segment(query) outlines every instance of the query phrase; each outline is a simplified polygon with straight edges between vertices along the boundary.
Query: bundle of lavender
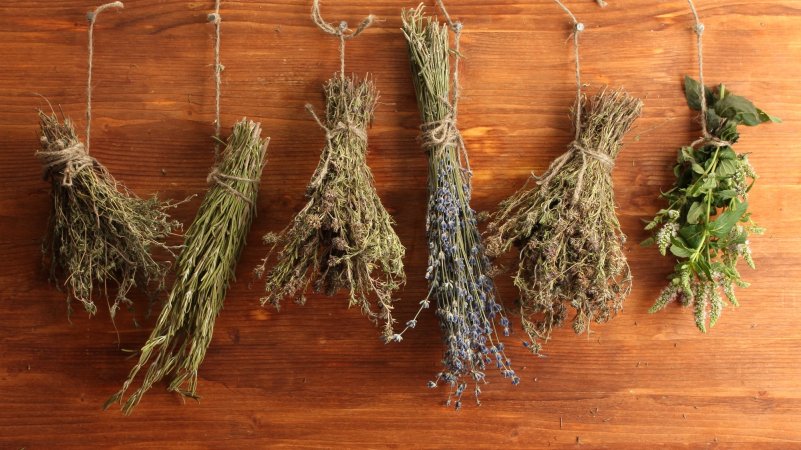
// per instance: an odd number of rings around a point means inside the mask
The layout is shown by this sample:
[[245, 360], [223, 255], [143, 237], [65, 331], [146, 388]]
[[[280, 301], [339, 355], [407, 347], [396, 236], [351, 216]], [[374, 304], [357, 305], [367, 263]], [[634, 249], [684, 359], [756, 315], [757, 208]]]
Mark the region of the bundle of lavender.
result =
[[470, 380], [474, 381], [474, 393], [477, 404], [481, 390], [478, 384], [486, 382], [485, 372], [488, 367], [495, 366], [516, 385], [520, 381], [506, 356], [496, 326], [497, 321], [505, 335], [509, 336], [509, 322], [496, 298], [495, 287], [489, 275], [490, 264], [484, 253], [475, 215], [469, 204], [471, 195], [470, 176], [466, 151], [456, 125], [458, 97], [458, 63], [452, 80], [449, 59], [452, 52], [458, 53], [458, 42], [462, 24], [449, 22], [456, 35], [456, 49], [449, 48], [449, 26], [439, 24], [436, 19], [424, 16], [424, 8], [422, 4], [416, 8], [402, 11], [403, 32], [408, 44], [415, 91], [423, 123], [421, 138], [429, 159], [429, 199], [426, 225], [429, 249], [429, 263], [426, 276], [430, 289], [414, 319], [408, 322], [406, 329], [413, 328], [422, 309], [428, 308], [431, 300], [435, 300], [445, 349], [442, 369], [429, 384], [432, 388], [441, 383], [451, 386], [447, 404], [459, 409], [462, 404], [461, 398]]
[[523, 327], [531, 339], [530, 349], [536, 353], [541, 349], [538, 340], [549, 340], [552, 329], [564, 323], [570, 306], [576, 310], [572, 325], [577, 334], [587, 330], [591, 321], [605, 322], [620, 310], [631, 287], [631, 274], [622, 247], [625, 239], [616, 216], [611, 171], [621, 147], [622, 139], [640, 113], [642, 102], [622, 92], [603, 90], [589, 102], [581, 96], [572, 113], [580, 115], [577, 134], [568, 151], [556, 160], [542, 177], [533, 176], [525, 186], [501, 204], [488, 227], [488, 255], [496, 258], [516, 246], [519, 251], [519, 261], [514, 283], [521, 292], [520, 305]]
[[176, 261], [177, 276], [167, 301], [149, 338], [142, 348], [138, 362], [131, 371], [121, 390], [107, 401], [106, 408], [117, 401], [121, 402], [140, 370], [147, 368], [141, 386], [125, 400], [121, 410], [129, 415], [152, 385], [167, 376], [172, 377], [168, 389], [196, 399], [198, 371], [212, 338], [215, 320], [222, 308], [229, 282], [234, 276], [235, 268], [256, 210], [259, 180], [265, 161], [267, 141], [261, 139], [261, 129], [258, 123], [243, 119], [235, 125], [219, 162], [209, 175], [210, 187], [191, 226], [187, 231], [183, 248]]
[[88, 313], [94, 315], [97, 310], [93, 294], [96, 285], [114, 285], [116, 291], [108, 306], [112, 321], [121, 305], [134, 306], [128, 295], [133, 286], [141, 286], [152, 292], [162, 289], [168, 264], [155, 260], [151, 253], [156, 247], [170, 251], [163, 241], [181, 224], [170, 219], [166, 211], [174, 205], [160, 201], [154, 196], [148, 199], [141, 199], [115, 180], [105, 167], [89, 154], [91, 111], [92, 38], [95, 21], [100, 12], [110, 8], [122, 8], [122, 3], [114, 2], [99, 7], [89, 14], [89, 79], [87, 87], [87, 113], [86, 144], [81, 142], [70, 119], [59, 120], [54, 111], [49, 114], [39, 111], [41, 149], [36, 152], [45, 169], [44, 175], [51, 185], [51, 212], [43, 248], [45, 262], [50, 268], [51, 279], [64, 284], [67, 289], [68, 314], [71, 313], [71, 301], [75, 299], [82, 303]]
[[[273, 247], [255, 272], [260, 277], [265, 274], [271, 255], [280, 246], [276, 265], [267, 273], [265, 289], [267, 294], [261, 301], [278, 307], [282, 298], [293, 297], [297, 303], [306, 303], [305, 293], [311, 288], [330, 296], [343, 289], [349, 292], [349, 307], [356, 306], [374, 321], [383, 320], [383, 340], [388, 341], [398, 337], [393, 330], [393, 293], [406, 282], [402, 260], [405, 250], [393, 228], [394, 221], [382, 204], [374, 186], [372, 174], [366, 162], [367, 146], [367, 127], [372, 121], [378, 95], [373, 83], [368, 79], [360, 81], [344, 75], [344, 54], [341, 54], [342, 70], [325, 84], [326, 112], [324, 122], [318, 118], [309, 104], [307, 108], [326, 134], [326, 142], [317, 168], [307, 189], [308, 202], [288, 227], [279, 233], [266, 235], [264, 241]], [[348, 33], [347, 23], [334, 28], [320, 17], [318, 1], [314, 1], [312, 16], [316, 24], [325, 31], [340, 38], [344, 53], [344, 41], [358, 35], [373, 22], [372, 15], [365, 19], [355, 31]], [[370, 302], [373, 295], [377, 300], [378, 311]]]

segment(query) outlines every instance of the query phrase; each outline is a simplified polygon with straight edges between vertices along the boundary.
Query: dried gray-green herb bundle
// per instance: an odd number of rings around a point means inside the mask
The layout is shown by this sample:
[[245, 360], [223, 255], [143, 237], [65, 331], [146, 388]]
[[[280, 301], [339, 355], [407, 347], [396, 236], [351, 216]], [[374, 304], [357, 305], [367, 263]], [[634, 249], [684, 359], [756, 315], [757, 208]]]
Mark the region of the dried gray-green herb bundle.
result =
[[170, 220], [166, 210], [173, 205], [160, 202], [155, 196], [148, 199], [141, 199], [118, 183], [103, 166], [88, 154], [76, 134], [72, 122], [67, 118], [61, 123], [55, 113], [49, 114], [39, 111], [41, 131], [41, 148], [36, 154], [45, 166], [45, 178], [51, 182], [52, 209], [43, 248], [53, 280], [63, 280], [68, 292], [68, 311], [71, 298], [80, 301], [91, 315], [97, 311], [93, 296], [95, 284], [106, 286], [111, 283], [116, 286], [115, 299], [108, 304], [112, 320], [121, 304], [132, 307], [133, 303], [127, 298], [130, 289], [138, 284], [144, 287], [161, 288], [167, 267], [166, 263], [156, 261], [151, 254], [153, 247], [167, 249], [163, 241], [180, 224]]
[[[479, 403], [480, 385], [486, 383], [486, 369], [495, 367], [515, 385], [520, 381], [505, 353], [496, 321], [506, 337], [510, 333], [509, 322], [496, 298], [496, 290], [490, 275], [490, 263], [485, 254], [474, 210], [470, 207], [471, 189], [467, 152], [458, 130], [456, 120], [458, 101], [458, 58], [452, 76], [450, 68], [450, 56], [455, 53], [460, 58], [458, 47], [461, 24], [452, 22], [440, 3], [449, 25], [440, 25], [435, 18], [425, 17], [423, 5], [402, 12], [403, 32], [407, 41], [416, 96], [423, 123], [421, 141], [428, 155], [428, 201], [426, 227], [429, 250], [427, 276], [429, 291], [415, 317], [407, 323], [405, 331], [414, 327], [421, 310], [429, 307], [430, 301], [435, 300], [445, 350], [441, 370], [429, 384], [433, 389], [441, 383], [450, 387], [447, 404], [459, 409], [468, 383], [472, 381], [475, 400]], [[454, 50], [449, 46], [449, 26], [456, 33]]]
[[67, 293], [68, 314], [72, 312], [71, 301], [77, 299], [92, 316], [96, 313], [95, 288], [100, 285], [109, 299], [109, 286], [113, 292], [114, 300], [107, 300], [112, 321], [121, 304], [133, 309], [133, 303], [128, 297], [130, 290], [137, 285], [153, 293], [162, 288], [168, 265], [155, 259], [150, 252], [158, 248], [171, 252], [163, 241], [181, 224], [170, 220], [167, 211], [173, 204], [160, 202], [155, 196], [148, 199], [141, 199], [116, 181], [102, 164], [89, 154], [91, 119], [93, 32], [97, 16], [104, 10], [124, 7], [120, 1], [100, 6], [88, 14], [88, 70], [86, 124], [86, 144], [80, 141], [69, 118], [60, 121], [54, 111], [49, 114], [39, 111], [41, 148], [35, 153], [45, 167], [44, 176], [51, 184], [51, 209], [47, 232], [43, 245], [45, 263], [49, 265], [51, 278], [66, 287]]
[[[344, 76], [344, 64], [342, 70], [325, 84], [326, 114], [322, 122], [314, 113], [311, 106], [306, 106], [326, 133], [326, 143], [306, 193], [308, 201], [287, 228], [277, 234], [271, 233], [265, 236], [265, 242], [272, 245], [269, 253], [255, 272], [260, 277], [266, 275], [266, 295], [261, 301], [278, 307], [282, 299], [292, 297], [299, 303], [305, 303], [305, 295], [310, 289], [330, 296], [343, 289], [349, 293], [349, 307], [357, 306], [374, 321], [383, 320], [382, 338], [389, 340], [394, 337], [392, 311], [393, 293], [406, 282], [402, 261], [405, 250], [393, 228], [394, 221], [382, 204], [374, 186], [373, 178], [366, 161], [367, 147], [367, 128], [372, 121], [378, 94], [371, 79], [360, 80]], [[345, 40], [356, 36], [372, 22], [371, 15], [353, 33], [346, 34], [347, 24], [336, 28], [322, 20], [315, 0], [312, 18], [322, 29]], [[277, 263], [267, 272], [268, 261], [278, 246]], [[376, 298], [377, 310], [370, 301], [372, 297]]]
[[592, 320], [601, 323], [608, 320], [621, 309], [631, 287], [631, 275], [622, 246], [625, 240], [616, 215], [611, 171], [625, 135], [641, 112], [642, 102], [622, 92], [603, 90], [588, 102], [584, 99], [574, 107], [574, 114], [581, 114], [579, 130], [568, 151], [556, 160], [542, 177], [534, 177], [521, 189], [501, 204], [488, 227], [488, 255], [497, 257], [516, 247], [519, 252], [519, 265], [513, 281], [521, 293], [520, 304], [524, 329], [532, 340], [532, 351], [540, 351], [538, 339], [547, 340], [553, 328], [563, 325], [571, 306], [577, 311], [572, 324], [576, 334], [585, 331]]
[[[261, 129], [259, 124], [243, 119], [235, 125], [218, 165], [209, 174], [210, 187], [192, 224], [187, 231], [184, 245], [176, 261], [176, 279], [155, 327], [141, 351], [138, 362], [131, 371], [121, 390], [109, 399], [105, 408], [118, 401], [123, 402], [122, 409], [125, 414], [129, 414], [153, 384], [167, 376], [171, 378], [168, 389], [196, 399], [198, 369], [204, 358], [212, 337], [215, 320], [223, 306], [225, 295], [256, 211], [259, 180], [265, 161], [267, 141], [260, 138]], [[125, 394], [134, 382], [139, 371], [146, 368], [142, 385], [125, 399]]]

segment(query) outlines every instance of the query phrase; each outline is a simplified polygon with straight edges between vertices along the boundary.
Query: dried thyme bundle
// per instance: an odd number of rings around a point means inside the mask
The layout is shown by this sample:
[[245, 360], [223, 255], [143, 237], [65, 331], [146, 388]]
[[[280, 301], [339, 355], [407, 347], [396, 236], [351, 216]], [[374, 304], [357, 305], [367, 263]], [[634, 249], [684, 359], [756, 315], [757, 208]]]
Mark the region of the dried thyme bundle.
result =
[[71, 299], [79, 300], [90, 314], [95, 314], [97, 309], [93, 295], [95, 284], [115, 287], [114, 301], [109, 301], [110, 316], [113, 320], [120, 305], [125, 304], [132, 310], [133, 304], [127, 295], [135, 285], [151, 289], [162, 289], [167, 265], [154, 259], [150, 252], [155, 248], [168, 249], [163, 241], [180, 224], [170, 220], [166, 210], [173, 205], [160, 202], [156, 197], [141, 199], [116, 181], [106, 169], [89, 154], [91, 107], [92, 40], [94, 23], [98, 14], [107, 8], [121, 8], [123, 4], [116, 2], [101, 6], [89, 14], [89, 80], [87, 88], [87, 124], [85, 145], [79, 140], [71, 120], [66, 117], [62, 123], [54, 112], [49, 114], [39, 111], [41, 149], [35, 153], [45, 167], [45, 178], [51, 182], [52, 208], [43, 250], [53, 280], [60, 280], [67, 288], [68, 312], [71, 312]]
[[644, 245], [657, 244], [661, 254], [666, 255], [668, 250], [678, 260], [673, 273], [669, 276], [670, 282], [662, 292], [649, 312], [660, 311], [671, 301], [678, 301], [684, 306], [693, 306], [696, 325], [703, 332], [715, 325], [724, 308], [723, 293], [734, 307], [738, 304], [733, 288], [749, 286], [742, 279], [736, 267], [741, 257], [751, 268], [755, 268], [748, 239], [751, 233], [760, 234], [765, 231], [753, 222], [748, 211], [747, 197], [757, 177], [746, 154], [736, 153], [732, 147], [739, 139], [738, 125], [754, 126], [768, 122], [780, 122], [743, 97], [731, 94], [722, 83], [715, 89], [704, 87], [703, 80], [702, 35], [704, 30], [691, 0], [698, 42], [701, 82], [685, 76], [685, 93], [690, 109], [701, 111], [702, 137], [680, 151], [674, 169], [676, 180], [673, 187], [661, 196], [669, 203], [646, 226], [646, 230], [656, 230], [653, 237], [645, 241]]
[[571, 306], [577, 311], [573, 319], [573, 330], [578, 334], [587, 330], [592, 320], [600, 324], [608, 320], [621, 309], [631, 287], [631, 274], [622, 247], [625, 239], [616, 216], [611, 172], [621, 147], [623, 138], [641, 112], [642, 102], [622, 92], [603, 90], [588, 101], [581, 92], [578, 45], [578, 37], [584, 27], [561, 2], [556, 2], [573, 18], [576, 65], [577, 97], [573, 112], [575, 136], [567, 152], [555, 160], [542, 177], [533, 176], [519, 191], [501, 203], [488, 228], [488, 255], [498, 257], [515, 247], [519, 250], [519, 260], [514, 282], [520, 292], [520, 306], [523, 328], [532, 340], [529, 346], [534, 353], [540, 352], [541, 340], [548, 340], [553, 329], [564, 324]]
[[[429, 249], [429, 262], [426, 278], [429, 282], [429, 294], [421, 303], [421, 310], [429, 307], [430, 300], [435, 300], [445, 349], [442, 371], [428, 384], [433, 388], [441, 382], [451, 387], [447, 402], [460, 409], [462, 396], [470, 379], [474, 382], [474, 395], [478, 403], [480, 391], [479, 383], [484, 383], [486, 368], [495, 366], [516, 385], [520, 381], [504, 352], [504, 346], [496, 329], [496, 321], [505, 335], [509, 335], [509, 322], [496, 298], [495, 286], [489, 275], [490, 264], [484, 253], [475, 215], [469, 204], [471, 195], [470, 176], [466, 151], [456, 125], [458, 98], [458, 58], [453, 79], [453, 96], [449, 58], [452, 52], [449, 43], [449, 27], [438, 23], [436, 19], [424, 16], [424, 6], [413, 9], [403, 11], [403, 31], [408, 44], [416, 96], [423, 123], [421, 140], [429, 158], [429, 199], [426, 225]], [[452, 23], [440, 2], [441, 8], [456, 36], [454, 54], [459, 55], [458, 46], [461, 23]], [[419, 312], [407, 325], [407, 329], [414, 328]]]
[[[393, 293], [406, 281], [402, 261], [405, 250], [393, 228], [394, 221], [382, 205], [374, 186], [372, 175], [366, 161], [367, 145], [367, 127], [371, 123], [377, 99], [377, 93], [372, 81], [345, 77], [343, 55], [341, 71], [325, 84], [326, 112], [324, 122], [317, 118], [311, 106], [306, 106], [326, 133], [326, 142], [317, 168], [307, 189], [308, 202], [286, 229], [279, 233], [265, 235], [265, 242], [272, 244], [270, 252], [256, 271], [257, 276], [264, 276], [270, 256], [279, 245], [278, 262], [267, 274], [265, 287], [267, 294], [261, 301], [278, 307], [283, 298], [292, 297], [299, 303], [305, 303], [305, 293], [311, 288], [330, 296], [342, 289], [349, 291], [349, 306], [358, 306], [364, 314], [374, 320], [383, 319], [382, 337], [387, 341], [394, 338], [392, 311]], [[356, 36], [373, 21], [371, 15], [352, 33], [347, 34], [347, 25], [343, 22], [337, 29], [321, 19], [318, 2], [314, 1], [313, 19], [323, 30], [340, 38], [344, 48], [344, 41]], [[377, 312], [369, 299], [376, 296], [378, 307]]]
[[117, 401], [121, 402], [141, 369], [147, 368], [141, 386], [125, 400], [122, 409], [125, 414], [129, 414], [153, 384], [167, 376], [171, 377], [168, 389], [196, 399], [198, 369], [204, 358], [212, 337], [215, 320], [222, 308], [226, 292], [254, 216], [260, 175], [265, 161], [267, 142], [261, 139], [260, 124], [244, 119], [235, 125], [220, 161], [209, 175], [210, 187], [191, 226], [187, 231], [183, 248], [176, 261], [176, 280], [155, 327], [141, 351], [140, 357], [120, 391], [110, 398], [105, 407]]

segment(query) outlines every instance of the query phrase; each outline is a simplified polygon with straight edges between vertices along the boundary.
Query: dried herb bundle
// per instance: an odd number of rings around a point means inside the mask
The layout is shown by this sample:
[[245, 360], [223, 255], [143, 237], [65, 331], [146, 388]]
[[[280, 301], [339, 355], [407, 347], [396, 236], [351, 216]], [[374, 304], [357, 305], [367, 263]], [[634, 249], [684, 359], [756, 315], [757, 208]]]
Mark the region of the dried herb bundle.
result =
[[39, 110], [41, 133], [41, 149], [36, 153], [45, 167], [45, 178], [51, 182], [52, 209], [43, 249], [53, 279], [63, 278], [68, 290], [68, 311], [71, 298], [80, 301], [91, 315], [96, 313], [96, 306], [93, 298], [94, 284], [107, 285], [110, 281], [116, 285], [116, 297], [108, 306], [112, 319], [122, 303], [132, 309], [133, 303], [126, 297], [131, 288], [138, 284], [149, 288], [162, 288], [167, 264], [155, 260], [150, 252], [155, 247], [167, 249], [163, 240], [180, 224], [170, 220], [166, 210], [173, 205], [160, 202], [155, 196], [148, 199], [141, 199], [116, 182], [106, 169], [86, 152], [84, 145], [79, 141], [70, 118], [60, 122], [55, 114], [46, 114]]
[[[429, 249], [429, 263], [426, 275], [430, 287], [428, 295], [421, 303], [421, 309], [428, 308], [431, 298], [437, 302], [437, 313], [445, 346], [442, 371], [429, 384], [432, 388], [443, 382], [451, 387], [447, 403], [460, 409], [462, 396], [470, 379], [475, 382], [474, 393], [478, 403], [480, 391], [479, 383], [485, 382], [485, 371], [488, 366], [495, 366], [515, 384], [520, 383], [506, 355], [495, 325], [497, 321], [505, 334], [509, 335], [509, 322], [496, 298], [495, 286], [489, 275], [490, 264], [484, 253], [475, 215], [469, 204], [471, 194], [470, 171], [466, 164], [466, 151], [456, 126], [456, 108], [458, 100], [457, 79], [453, 83], [455, 93], [451, 96], [450, 46], [448, 26], [439, 24], [436, 19], [424, 16], [424, 6], [413, 9], [403, 11], [403, 31], [408, 44], [416, 96], [423, 123], [422, 140], [429, 159], [429, 199], [426, 225]], [[455, 52], [458, 56], [458, 41], [461, 24], [451, 22], [451, 27], [457, 34]], [[418, 314], [407, 324], [407, 330], [416, 324]]]
[[187, 231], [183, 248], [176, 261], [177, 276], [165, 305], [149, 338], [141, 350], [140, 357], [120, 391], [110, 398], [105, 407], [117, 401], [121, 402], [141, 369], [147, 368], [142, 385], [124, 402], [122, 409], [125, 414], [129, 414], [153, 384], [167, 376], [172, 376], [168, 389], [196, 399], [198, 369], [204, 358], [212, 337], [215, 320], [222, 308], [226, 292], [254, 216], [260, 175], [265, 161], [267, 142], [260, 139], [261, 129], [258, 123], [243, 119], [235, 125], [219, 163], [208, 176], [211, 185], [192, 224]]
[[170, 250], [164, 243], [167, 236], [181, 224], [170, 220], [166, 210], [175, 205], [160, 202], [155, 196], [148, 199], [141, 199], [116, 181], [102, 164], [89, 154], [89, 142], [91, 127], [91, 114], [93, 31], [96, 18], [104, 10], [124, 7], [120, 1], [99, 6], [88, 14], [89, 24], [86, 144], [80, 141], [69, 117], [60, 122], [54, 111], [49, 114], [39, 111], [41, 148], [35, 153], [45, 168], [44, 176], [51, 184], [52, 207], [43, 249], [46, 264], [50, 267], [50, 278], [66, 285], [68, 314], [72, 312], [71, 299], [79, 300], [92, 316], [97, 310], [93, 295], [95, 284], [100, 285], [107, 291], [109, 284], [114, 285], [116, 292], [113, 301], [107, 300], [112, 321], [119, 307], [124, 304], [131, 310], [134, 303], [127, 297], [131, 289], [138, 285], [152, 292], [163, 287], [167, 264], [155, 260], [150, 252], [156, 248]]
[[577, 311], [572, 324], [576, 334], [585, 331], [593, 320], [599, 323], [606, 321], [622, 308], [623, 301], [630, 291], [631, 275], [622, 247], [625, 239], [616, 216], [611, 171], [621, 147], [621, 141], [641, 111], [642, 102], [622, 92], [603, 90], [588, 102], [583, 98], [574, 108], [573, 114], [580, 114], [580, 128], [568, 151], [556, 160], [541, 178], [533, 176], [525, 186], [501, 204], [488, 227], [488, 255], [498, 257], [515, 246], [519, 249], [519, 265], [513, 282], [521, 292], [520, 304], [523, 327], [532, 340], [531, 350], [537, 352], [541, 349], [538, 340], [548, 340], [553, 327], [561, 326], [567, 317], [570, 305]]
[[[273, 246], [255, 273], [260, 277], [264, 275], [268, 261], [276, 248], [280, 246], [276, 264], [266, 276], [266, 295], [261, 301], [278, 307], [283, 298], [292, 297], [299, 303], [304, 304], [309, 287], [330, 296], [342, 289], [349, 291], [349, 307], [357, 306], [374, 321], [383, 320], [382, 337], [388, 341], [394, 338], [392, 311], [393, 293], [406, 281], [402, 260], [405, 250], [393, 228], [394, 221], [383, 206], [374, 186], [372, 174], [366, 162], [367, 146], [367, 128], [372, 121], [378, 95], [372, 81], [345, 77], [343, 69], [323, 86], [326, 108], [324, 123], [315, 115], [311, 106], [306, 106], [326, 133], [326, 142], [317, 168], [307, 189], [308, 202], [287, 228], [277, 234], [271, 233], [265, 236], [264, 241]], [[368, 17], [354, 33], [343, 35], [348, 26], [333, 27], [322, 20], [316, 1], [312, 12], [315, 21], [322, 29], [343, 39], [354, 37], [372, 23], [372, 16]], [[376, 297], [378, 310], [371, 303], [371, 296]]]

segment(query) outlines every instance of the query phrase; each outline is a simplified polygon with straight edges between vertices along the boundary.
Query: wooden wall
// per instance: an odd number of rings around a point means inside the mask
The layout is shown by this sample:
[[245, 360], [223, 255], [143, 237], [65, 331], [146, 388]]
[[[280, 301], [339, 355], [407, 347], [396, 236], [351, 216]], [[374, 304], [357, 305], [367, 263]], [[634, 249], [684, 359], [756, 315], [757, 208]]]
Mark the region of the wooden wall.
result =
[[[447, 392], [426, 389], [426, 383], [438, 369], [442, 347], [433, 312], [399, 345], [384, 346], [373, 326], [343, 300], [312, 296], [304, 308], [288, 302], [280, 313], [258, 306], [262, 286], [249, 275], [266, 251], [259, 236], [283, 228], [300, 206], [325, 137], [302, 107], [308, 101], [321, 108], [321, 84], [338, 68], [337, 41], [317, 30], [309, 19], [310, 0], [244, 0], [223, 2], [223, 128], [244, 116], [259, 120], [272, 139], [259, 202], [259, 212], [200, 375], [201, 403], [185, 403], [159, 386], [150, 392], [131, 418], [100, 406], [117, 389], [134, 363], [123, 350], [142, 345], [154, 319], [135, 329], [125, 313], [117, 321], [119, 339], [104, 310], [91, 320], [78, 311], [68, 323], [64, 299], [41, 271], [39, 246], [48, 214], [48, 188], [33, 152], [38, 146], [36, 108], [43, 106], [42, 94], [82, 125], [85, 99], [86, 13], [95, 3], [75, 0], [0, 0], [0, 443], [2, 448], [107, 447], [249, 447], [258, 446], [349, 447], [395, 445], [399, 447], [651, 447], [801, 447], [801, 302], [801, 216], [797, 213], [801, 176], [801, 0], [698, 1], [705, 26], [707, 82], [722, 82], [785, 122], [745, 130], [738, 150], [748, 152], [761, 177], [751, 199], [754, 216], [769, 231], [752, 240], [758, 271], [743, 270], [753, 287], [739, 292], [742, 308], [727, 308], [719, 324], [706, 336], [696, 331], [690, 312], [673, 305], [658, 315], [646, 314], [673, 264], [637, 243], [646, 237], [640, 222], [661, 207], [656, 196], [672, 182], [670, 167], [678, 147], [694, 140], [700, 131], [682, 97], [681, 78], [697, 71], [690, 12], [684, 0], [611, 0], [604, 10], [590, 0], [566, 2], [588, 27], [583, 36], [583, 74], [591, 92], [605, 85], [621, 86], [644, 99], [645, 109], [613, 172], [636, 287], [618, 318], [582, 337], [561, 329], [545, 347], [546, 358], [532, 358], [520, 345], [521, 331], [507, 341], [523, 381], [517, 388], [491, 373], [480, 409], [469, 403], [458, 413], [441, 405]], [[176, 199], [204, 191], [213, 153], [212, 26], [205, 22], [213, 1], [127, 0], [124, 11], [103, 13], [97, 27], [92, 153], [120, 180], [142, 196], [155, 192]], [[453, 0], [449, 12], [464, 23], [463, 48], [465, 55], [460, 121], [475, 173], [474, 208], [490, 209], [563, 151], [571, 136], [568, 112], [574, 93], [568, 20], [552, 1]], [[407, 249], [407, 283], [396, 316], [409, 317], [425, 293], [426, 158], [416, 142], [418, 119], [398, 13], [415, 2], [392, 0], [327, 0], [322, 13], [331, 21], [348, 20], [353, 24], [370, 12], [383, 20], [348, 45], [347, 71], [372, 74], [382, 96], [370, 136], [370, 162], [383, 202], [398, 221], [398, 232]], [[511, 306], [516, 294], [507, 277], [498, 280], [503, 300]], [[177, 217], [188, 224], [200, 202], [196, 199], [177, 210]]]

